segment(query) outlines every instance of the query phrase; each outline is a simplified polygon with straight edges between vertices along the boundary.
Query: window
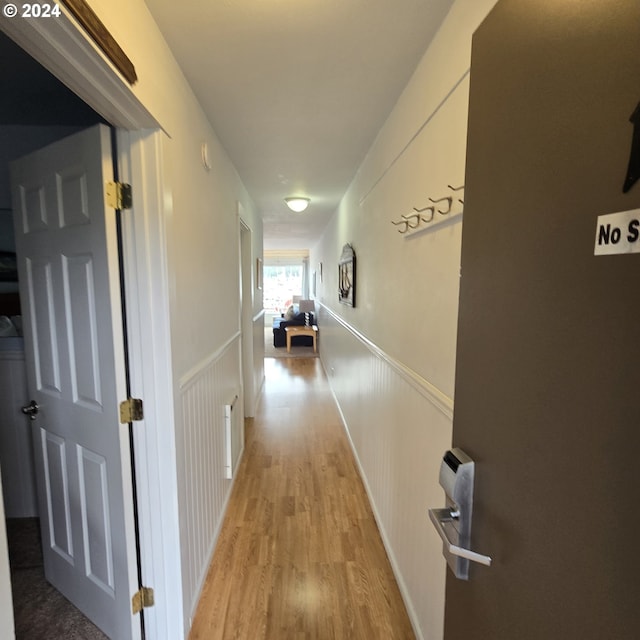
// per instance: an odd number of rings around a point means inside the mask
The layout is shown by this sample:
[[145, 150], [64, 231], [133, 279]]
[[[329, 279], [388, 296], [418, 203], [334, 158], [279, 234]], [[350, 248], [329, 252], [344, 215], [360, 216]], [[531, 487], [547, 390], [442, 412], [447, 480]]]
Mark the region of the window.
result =
[[277, 265], [268, 265], [264, 266], [263, 279], [263, 304], [264, 308], [267, 313], [282, 314], [292, 304], [294, 296], [301, 297], [303, 288], [303, 264], [279, 264]]

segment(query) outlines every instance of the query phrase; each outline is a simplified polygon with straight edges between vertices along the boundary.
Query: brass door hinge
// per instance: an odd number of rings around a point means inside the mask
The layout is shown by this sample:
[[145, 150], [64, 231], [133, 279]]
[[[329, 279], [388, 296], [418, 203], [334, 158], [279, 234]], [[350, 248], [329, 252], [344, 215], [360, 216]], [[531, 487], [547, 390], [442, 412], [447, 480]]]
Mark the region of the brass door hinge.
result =
[[132, 205], [132, 189], [130, 184], [115, 182], [109, 182], [106, 186], [106, 197], [108, 206], [118, 210], [122, 210], [131, 209]]
[[128, 399], [120, 403], [120, 421], [123, 425], [132, 422], [144, 420], [143, 402], [141, 399], [133, 398], [128, 398]]
[[132, 596], [132, 612], [134, 615], [140, 612], [144, 608], [148, 608], [154, 606], [154, 592], [153, 588], [146, 587], [142, 587]]

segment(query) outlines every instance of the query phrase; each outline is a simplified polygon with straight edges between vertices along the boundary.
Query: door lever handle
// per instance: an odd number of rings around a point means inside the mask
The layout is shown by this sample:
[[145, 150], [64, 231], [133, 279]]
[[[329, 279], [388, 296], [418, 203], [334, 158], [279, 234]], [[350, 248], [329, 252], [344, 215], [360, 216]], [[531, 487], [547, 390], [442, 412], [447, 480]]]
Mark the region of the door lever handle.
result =
[[428, 509], [429, 516], [445, 546], [446, 550], [451, 554], [460, 557], [482, 564], [486, 566], [490, 566], [492, 561], [491, 557], [477, 553], [468, 549], [463, 548], [453, 543], [449, 538], [444, 525], [458, 519], [459, 513], [447, 508], [441, 509]]
[[31, 404], [26, 405], [21, 408], [22, 413], [29, 416], [30, 420], [36, 420], [36, 417], [39, 412], [39, 406], [34, 399], [29, 403]]

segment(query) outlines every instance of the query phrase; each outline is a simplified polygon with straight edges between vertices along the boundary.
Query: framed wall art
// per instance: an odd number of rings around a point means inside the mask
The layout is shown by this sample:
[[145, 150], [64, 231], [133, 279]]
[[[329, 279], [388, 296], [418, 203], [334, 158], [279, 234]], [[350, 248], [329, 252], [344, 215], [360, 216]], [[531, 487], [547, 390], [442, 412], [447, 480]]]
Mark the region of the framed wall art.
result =
[[354, 307], [356, 300], [355, 296], [356, 278], [356, 258], [354, 249], [350, 244], [344, 245], [338, 266], [338, 272], [339, 302]]

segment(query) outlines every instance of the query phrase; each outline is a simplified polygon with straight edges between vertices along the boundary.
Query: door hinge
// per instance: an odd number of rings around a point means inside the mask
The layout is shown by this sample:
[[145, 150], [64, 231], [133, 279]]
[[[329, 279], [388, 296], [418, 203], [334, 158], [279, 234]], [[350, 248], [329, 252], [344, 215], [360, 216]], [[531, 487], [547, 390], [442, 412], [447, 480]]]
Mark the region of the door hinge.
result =
[[142, 609], [154, 606], [154, 592], [153, 588], [146, 587], [142, 587], [132, 596], [132, 612], [134, 615], [142, 611]]
[[143, 403], [142, 399], [132, 398], [128, 398], [128, 399], [120, 403], [120, 421], [123, 425], [131, 422], [140, 421], [144, 419]]
[[132, 189], [130, 184], [115, 182], [109, 182], [106, 186], [106, 197], [108, 206], [118, 210], [122, 210], [131, 209], [132, 205]]

